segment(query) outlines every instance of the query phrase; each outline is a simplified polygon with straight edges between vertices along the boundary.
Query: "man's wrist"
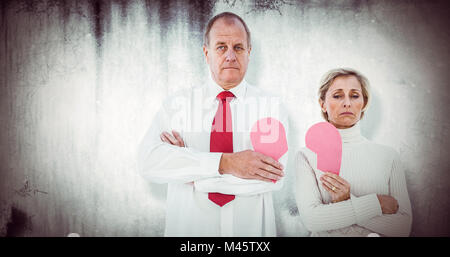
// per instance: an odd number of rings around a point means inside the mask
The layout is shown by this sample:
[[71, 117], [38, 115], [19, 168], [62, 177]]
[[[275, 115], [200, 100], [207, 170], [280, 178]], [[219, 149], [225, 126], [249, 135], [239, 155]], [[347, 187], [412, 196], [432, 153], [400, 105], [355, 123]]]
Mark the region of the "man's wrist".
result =
[[227, 162], [230, 155], [230, 153], [223, 153], [220, 160], [219, 167], [219, 172], [221, 175], [226, 174], [228, 173], [226, 168], [227, 166]]

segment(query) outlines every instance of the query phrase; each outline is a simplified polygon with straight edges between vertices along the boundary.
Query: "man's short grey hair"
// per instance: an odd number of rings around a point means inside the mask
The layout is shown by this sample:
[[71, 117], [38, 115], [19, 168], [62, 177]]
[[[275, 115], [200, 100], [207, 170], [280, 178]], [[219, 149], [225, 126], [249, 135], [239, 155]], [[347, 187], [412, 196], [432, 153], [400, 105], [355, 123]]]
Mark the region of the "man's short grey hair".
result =
[[[364, 102], [364, 106], [361, 112], [361, 119], [363, 118], [364, 112], [368, 109], [371, 97], [369, 89], [369, 82], [367, 78], [362, 74], [358, 71], [350, 68], [336, 68], [338, 69], [333, 69], [327, 72], [322, 78], [318, 94], [321, 100], [325, 101], [325, 96], [329, 88], [336, 78], [343, 76], [354, 76], [359, 82], [361, 86]], [[325, 120], [328, 121], [328, 117], [327, 113], [322, 112], [322, 115]]]
[[239, 20], [243, 25], [245, 29], [247, 37], [247, 46], [251, 48], [251, 38], [250, 31], [248, 27], [242, 18], [236, 14], [229, 12], [223, 12], [219, 14], [210, 19], [206, 27], [206, 28], [203, 39], [203, 44], [208, 47], [210, 38], [209, 37], [210, 31], [215, 22], [220, 19], [223, 18], [228, 20], [235, 19]]

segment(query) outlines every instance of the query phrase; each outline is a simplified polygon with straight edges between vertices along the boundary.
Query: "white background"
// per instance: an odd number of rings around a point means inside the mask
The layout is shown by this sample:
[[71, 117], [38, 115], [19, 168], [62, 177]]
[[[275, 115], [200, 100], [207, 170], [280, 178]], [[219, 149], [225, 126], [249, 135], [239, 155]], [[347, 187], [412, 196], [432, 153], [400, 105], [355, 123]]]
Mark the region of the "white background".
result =
[[[367, 76], [372, 86], [372, 104], [362, 122], [362, 132], [368, 139], [394, 147], [403, 159], [413, 211], [413, 236], [450, 236], [449, 219], [450, 123], [448, 118], [450, 41], [448, 13], [449, 8], [445, 1], [316, 1], [214, 1], [210, 2], [118, 1], [95, 5], [93, 1], [15, 1], [2, 5], [0, 53], [0, 173], [0, 233], [4, 236], [11, 215], [15, 217], [16, 225], [8, 231], [10, 235], [37, 236], [65, 236], [71, 232], [86, 236], [161, 236], [164, 228], [164, 188], [144, 182], [136, 172], [136, 149], [163, 99], [173, 92], [204, 82], [209, 74], [202, 52], [203, 26], [211, 16], [224, 11], [232, 11], [242, 16], [251, 30], [253, 46], [247, 78], [250, 83], [281, 96], [290, 113], [295, 134], [292, 138], [291, 154], [304, 144], [304, 135], [308, 127], [321, 120], [317, 97], [318, 84], [321, 76], [330, 69], [338, 67], [353, 67]], [[283, 189], [275, 194], [279, 236], [303, 236], [308, 234], [301, 224], [292, 193], [292, 184], [288, 182]], [[290, 182], [294, 163], [292, 157], [287, 169]], [[17, 225], [17, 216], [22, 217], [23, 224]]]

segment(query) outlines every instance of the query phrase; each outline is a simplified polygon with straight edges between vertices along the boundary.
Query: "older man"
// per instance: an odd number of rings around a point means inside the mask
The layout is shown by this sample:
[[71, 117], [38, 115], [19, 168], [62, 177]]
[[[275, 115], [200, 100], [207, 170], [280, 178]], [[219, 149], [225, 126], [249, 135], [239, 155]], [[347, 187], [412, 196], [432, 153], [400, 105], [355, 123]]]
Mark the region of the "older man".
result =
[[157, 114], [139, 147], [138, 167], [144, 179], [157, 183], [168, 183], [165, 236], [276, 236], [276, 228], [271, 192], [281, 188], [283, 184], [284, 168], [287, 162], [287, 152], [278, 161], [253, 150], [249, 132], [256, 121], [269, 116], [279, 120], [287, 130], [289, 125], [286, 111], [278, 99], [249, 84], [244, 80], [251, 51], [251, 42], [249, 29], [243, 20], [235, 14], [226, 12], [213, 17], [209, 22], [205, 31], [203, 51], [210, 70], [210, 80], [207, 84], [182, 91], [166, 100]]

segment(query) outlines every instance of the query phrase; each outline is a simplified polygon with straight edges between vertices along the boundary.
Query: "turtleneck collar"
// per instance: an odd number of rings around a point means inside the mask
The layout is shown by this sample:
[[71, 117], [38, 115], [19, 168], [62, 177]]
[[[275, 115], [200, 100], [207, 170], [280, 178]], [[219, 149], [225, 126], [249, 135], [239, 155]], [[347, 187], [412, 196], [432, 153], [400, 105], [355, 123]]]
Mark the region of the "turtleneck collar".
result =
[[361, 130], [360, 127], [359, 122], [353, 126], [349, 128], [345, 129], [338, 129], [339, 133], [340, 133], [341, 137], [343, 143], [354, 143], [361, 142], [365, 139], [364, 138], [361, 134]]

